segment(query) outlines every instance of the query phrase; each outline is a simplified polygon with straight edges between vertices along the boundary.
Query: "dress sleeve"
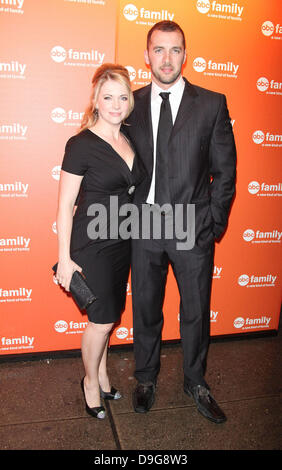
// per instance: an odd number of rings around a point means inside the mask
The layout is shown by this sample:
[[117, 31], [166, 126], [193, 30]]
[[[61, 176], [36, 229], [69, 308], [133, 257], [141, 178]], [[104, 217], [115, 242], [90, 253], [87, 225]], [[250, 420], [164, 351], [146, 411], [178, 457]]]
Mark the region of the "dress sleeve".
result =
[[65, 148], [65, 152], [62, 164], [61, 169], [67, 172], [78, 175], [84, 175], [88, 167], [87, 160], [87, 154], [82, 141], [76, 137], [79, 136], [72, 136], [67, 142]]

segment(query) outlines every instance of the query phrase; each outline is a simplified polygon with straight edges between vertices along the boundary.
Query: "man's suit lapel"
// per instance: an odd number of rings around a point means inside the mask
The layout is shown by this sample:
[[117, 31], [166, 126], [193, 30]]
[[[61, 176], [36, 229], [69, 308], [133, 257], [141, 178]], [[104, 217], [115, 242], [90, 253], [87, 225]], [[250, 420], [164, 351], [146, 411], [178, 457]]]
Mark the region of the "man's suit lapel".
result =
[[153, 136], [152, 122], [151, 115], [151, 84], [140, 90], [136, 101], [136, 105], [135, 110], [136, 112], [135, 125], [140, 126], [139, 130], [137, 126], [136, 132], [138, 133], [143, 130], [145, 137], [144, 141], [148, 147], [148, 151], [142, 153], [141, 157], [146, 167], [149, 174], [151, 174], [153, 166], [153, 147], [154, 149]]
[[193, 115], [193, 111], [195, 110], [195, 105], [197, 93], [194, 87], [184, 78], [185, 83], [185, 87], [184, 89], [182, 98], [177, 115], [173, 128], [170, 138], [171, 139], [175, 138], [174, 137], [181, 129]]
[[141, 126], [143, 126], [146, 132], [148, 140], [147, 142], [148, 142], [152, 150], [153, 150], [153, 132], [152, 128], [151, 109], [151, 83], [150, 85], [143, 89], [143, 93], [140, 97], [140, 105], [138, 108], [138, 112]]

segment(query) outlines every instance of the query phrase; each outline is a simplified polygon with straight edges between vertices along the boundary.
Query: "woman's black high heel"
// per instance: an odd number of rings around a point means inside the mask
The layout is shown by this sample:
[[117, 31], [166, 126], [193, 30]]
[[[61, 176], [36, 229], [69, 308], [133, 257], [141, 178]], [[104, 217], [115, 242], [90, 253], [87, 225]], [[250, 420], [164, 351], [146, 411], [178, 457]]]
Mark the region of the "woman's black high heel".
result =
[[86, 408], [86, 412], [93, 417], [100, 419], [104, 419], [106, 416], [106, 412], [104, 407], [103, 406], [95, 407], [90, 408], [87, 403], [85, 394], [84, 385], [84, 377], [81, 381], [81, 386], [85, 402]]
[[100, 388], [100, 393], [101, 397], [107, 400], [116, 400], [122, 398], [122, 396], [120, 392], [113, 387], [111, 387], [111, 391], [109, 392], [105, 392]]

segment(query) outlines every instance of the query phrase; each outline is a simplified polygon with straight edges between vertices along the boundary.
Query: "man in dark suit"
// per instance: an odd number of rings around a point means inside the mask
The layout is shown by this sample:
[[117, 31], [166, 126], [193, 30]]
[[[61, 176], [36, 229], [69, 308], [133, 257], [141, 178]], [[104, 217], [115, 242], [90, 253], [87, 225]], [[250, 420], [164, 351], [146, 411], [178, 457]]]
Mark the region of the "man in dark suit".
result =
[[[193, 85], [182, 77], [182, 66], [186, 59], [185, 38], [182, 29], [175, 22], [163, 21], [155, 25], [148, 33], [145, 61], [151, 67], [152, 83], [134, 92], [135, 108], [127, 122], [126, 130], [146, 168], [148, 176], [136, 191], [135, 204], [145, 207], [160, 215], [161, 237], [154, 238], [152, 228], [149, 235], [133, 241], [132, 264], [134, 349], [136, 364], [135, 377], [138, 383], [133, 395], [133, 404], [136, 412], [147, 412], [154, 402], [157, 377], [160, 367], [160, 352], [163, 317], [162, 308], [169, 262], [177, 281], [180, 297], [180, 331], [183, 350], [184, 392], [195, 399], [199, 411], [207, 418], [217, 423], [225, 421], [226, 417], [215, 401], [204, 378], [209, 340], [210, 308], [210, 295], [213, 266], [214, 240], [222, 235], [227, 223], [229, 210], [235, 187], [236, 149], [225, 96]], [[177, 235], [166, 237], [164, 227], [167, 216], [164, 203], [173, 208], [183, 206], [184, 224], [190, 224], [194, 221], [187, 215], [185, 208], [192, 204], [195, 209], [195, 242], [186, 249], [177, 244]]]

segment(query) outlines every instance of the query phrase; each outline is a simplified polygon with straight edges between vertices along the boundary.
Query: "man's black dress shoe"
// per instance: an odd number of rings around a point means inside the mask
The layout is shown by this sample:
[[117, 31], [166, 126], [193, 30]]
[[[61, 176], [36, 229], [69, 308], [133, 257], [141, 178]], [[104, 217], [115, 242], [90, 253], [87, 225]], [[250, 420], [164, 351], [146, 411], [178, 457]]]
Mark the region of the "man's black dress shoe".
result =
[[210, 392], [206, 387], [199, 385], [187, 387], [189, 386], [184, 385], [184, 392], [195, 400], [198, 410], [203, 416], [212, 421], [219, 424], [225, 422], [227, 418], [223, 412], [219, 407]]
[[155, 396], [155, 385], [152, 383], [146, 384], [138, 383], [137, 387], [136, 388], [133, 393], [133, 405], [135, 412], [140, 413], [145, 413], [149, 411], [152, 406], [154, 402]]

